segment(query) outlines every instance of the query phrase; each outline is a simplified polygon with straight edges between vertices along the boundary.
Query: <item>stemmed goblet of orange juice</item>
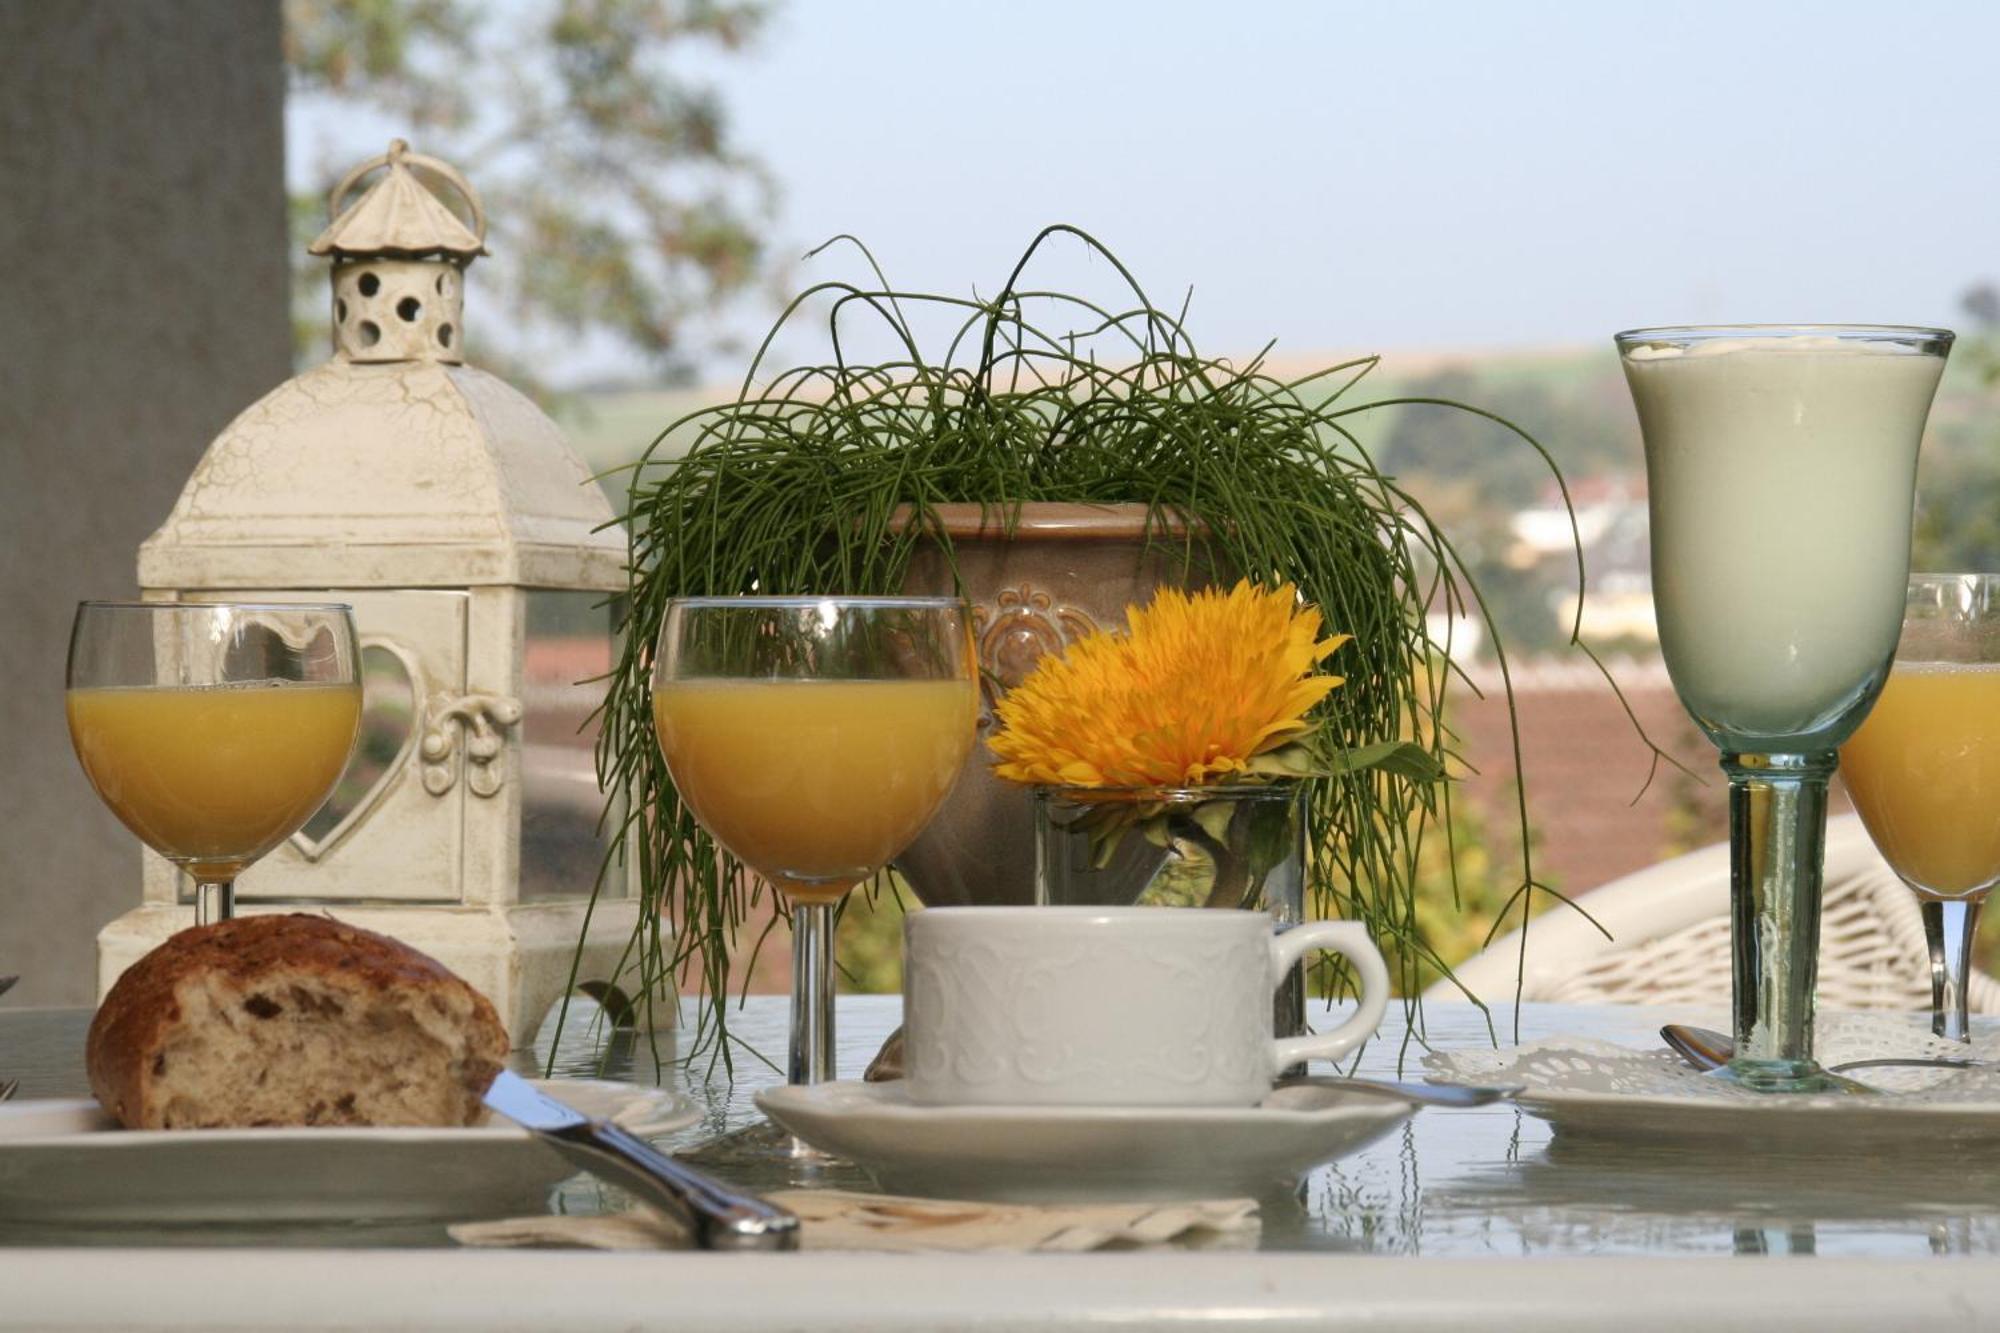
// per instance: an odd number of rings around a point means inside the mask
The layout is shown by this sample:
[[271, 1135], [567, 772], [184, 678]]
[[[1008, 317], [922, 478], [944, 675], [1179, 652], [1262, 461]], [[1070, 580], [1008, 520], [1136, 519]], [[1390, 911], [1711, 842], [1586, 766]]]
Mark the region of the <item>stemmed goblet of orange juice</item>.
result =
[[951, 598], [771, 597], [678, 598], [667, 605], [657, 645], [653, 681], [654, 718], [661, 747], [679, 798], [726, 851], [789, 899], [793, 934], [792, 1017], [787, 1074], [791, 1083], [816, 1083], [833, 1077], [833, 908], [856, 884], [876, 873], [922, 831], [949, 792], [975, 736], [977, 687], [969, 611]]
[[232, 917], [236, 876], [304, 824], [330, 794], [348, 762], [362, 710], [357, 641], [350, 608], [343, 604], [83, 602], [74, 621], [67, 663], [67, 716], [74, 748], [91, 785], [129, 830], [195, 880], [197, 924]]
[[2000, 576], [1980, 574], [1915, 574], [1910, 579], [1903, 627], [1891, 673], [1869, 717], [1840, 750], [1840, 771], [1864, 824], [1884, 858], [1919, 898], [1932, 964], [1934, 1033], [1967, 1042], [1967, 984], [1974, 938], [1983, 902], [2000, 878]]

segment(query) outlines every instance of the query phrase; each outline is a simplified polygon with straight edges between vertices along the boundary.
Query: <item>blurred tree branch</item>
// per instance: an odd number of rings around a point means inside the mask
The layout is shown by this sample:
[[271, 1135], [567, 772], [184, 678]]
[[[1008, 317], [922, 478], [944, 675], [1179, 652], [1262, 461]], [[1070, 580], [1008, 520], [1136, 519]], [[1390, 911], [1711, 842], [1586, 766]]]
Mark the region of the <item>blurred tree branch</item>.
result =
[[[502, 9], [467, 0], [285, 0], [285, 53], [294, 97], [323, 98], [355, 123], [326, 170], [337, 171], [383, 149], [385, 119], [419, 151], [447, 159], [467, 173], [488, 204], [493, 260], [474, 289], [494, 294], [511, 329], [475, 324], [476, 359], [530, 385], [552, 334], [615, 355], [669, 381], [688, 376], [698, 320], [755, 283], [764, 267], [764, 236], [775, 190], [764, 168], [732, 145], [722, 98], [698, 76], [718, 54], [741, 51], [759, 35], [769, 14], [764, 0], [535, 0]], [[326, 345], [325, 284], [319, 264], [302, 262], [294, 315], [302, 355]], [[292, 215], [298, 253], [326, 222], [324, 190], [295, 197]]]
[[[2000, 570], [2000, 450], [1996, 450], [1990, 408], [1959, 414], [1934, 410], [1919, 472], [1911, 568], [1922, 570]], [[1953, 360], [1976, 374], [1989, 393], [2000, 381], [2000, 289], [1983, 279], [1961, 293], [1960, 310], [1969, 318], [1953, 349]]]
[[1996, 355], [1995, 342], [1996, 330], [2000, 330], [2000, 290], [1991, 281], [1981, 280], [1968, 287], [1960, 296], [1960, 309], [1972, 322], [1971, 331], [1961, 335], [1957, 349], [1962, 360], [1970, 360], [1988, 384], [2000, 379], [2000, 355]]

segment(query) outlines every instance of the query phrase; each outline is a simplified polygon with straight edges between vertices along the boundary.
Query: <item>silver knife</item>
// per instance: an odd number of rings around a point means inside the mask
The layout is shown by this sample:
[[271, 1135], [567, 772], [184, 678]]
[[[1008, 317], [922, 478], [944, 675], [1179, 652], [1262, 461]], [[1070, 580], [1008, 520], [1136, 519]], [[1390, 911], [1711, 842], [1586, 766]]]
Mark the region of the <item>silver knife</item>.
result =
[[794, 1214], [763, 1199], [739, 1191], [670, 1157], [610, 1121], [594, 1120], [552, 1098], [516, 1074], [502, 1070], [483, 1097], [487, 1107], [533, 1132], [536, 1136], [592, 1174], [619, 1185], [671, 1214], [686, 1227], [699, 1248], [721, 1250], [787, 1251], [798, 1248], [799, 1220]]

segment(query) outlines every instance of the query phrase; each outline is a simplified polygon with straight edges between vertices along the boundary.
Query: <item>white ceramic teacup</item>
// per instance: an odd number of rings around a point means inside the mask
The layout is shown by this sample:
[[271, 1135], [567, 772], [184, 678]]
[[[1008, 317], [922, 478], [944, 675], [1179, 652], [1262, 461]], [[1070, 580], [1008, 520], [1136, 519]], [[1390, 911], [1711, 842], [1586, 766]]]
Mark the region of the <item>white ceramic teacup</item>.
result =
[[[1386, 1009], [1390, 986], [1384, 962], [1360, 922], [1315, 921], [1276, 934], [1268, 913], [1209, 909], [1053, 907], [949, 907], [918, 911], [905, 919], [905, 1070], [910, 1098], [923, 1104], [1126, 1106], [1251, 1105], [1267, 1094], [1278, 1071], [1306, 1059], [1338, 1059], [1375, 1032]], [[1330, 1033], [1282, 1038], [1273, 1036], [1274, 991], [1304, 954], [1338, 952], [1352, 963], [1362, 990], [1356, 1013]]]

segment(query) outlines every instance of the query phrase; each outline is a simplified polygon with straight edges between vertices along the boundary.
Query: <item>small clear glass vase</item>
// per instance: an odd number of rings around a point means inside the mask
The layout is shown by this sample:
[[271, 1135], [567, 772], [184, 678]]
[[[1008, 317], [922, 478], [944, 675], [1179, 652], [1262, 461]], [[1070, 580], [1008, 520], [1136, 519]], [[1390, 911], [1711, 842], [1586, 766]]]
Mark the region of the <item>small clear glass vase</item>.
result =
[[[1088, 788], [1044, 785], [1034, 788], [1035, 902], [1040, 905], [1243, 909], [1269, 912], [1280, 931], [1303, 922], [1306, 825], [1303, 783], [1279, 782], [1187, 788]], [[1275, 1031], [1281, 1036], [1304, 1033], [1305, 979], [1299, 971], [1278, 991]]]

